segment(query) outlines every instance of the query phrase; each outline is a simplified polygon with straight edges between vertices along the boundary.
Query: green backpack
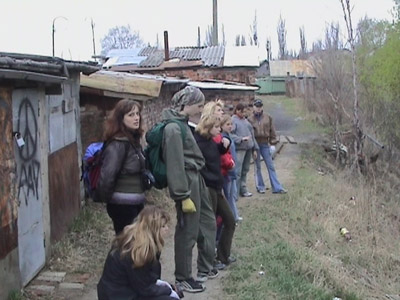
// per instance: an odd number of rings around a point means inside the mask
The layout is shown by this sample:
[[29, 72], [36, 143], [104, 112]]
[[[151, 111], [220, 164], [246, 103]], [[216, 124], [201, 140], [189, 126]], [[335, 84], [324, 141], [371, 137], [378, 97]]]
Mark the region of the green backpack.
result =
[[165, 120], [155, 124], [146, 134], [145, 138], [146, 138], [147, 145], [144, 151], [146, 156], [146, 161], [147, 167], [152, 173], [155, 179], [154, 187], [158, 189], [162, 189], [167, 187], [167, 175], [165, 162], [163, 160], [163, 153], [162, 149], [163, 137], [163, 132], [166, 125], [172, 122], [178, 124], [181, 130], [182, 141], [184, 141], [186, 136], [186, 128], [182, 121], [176, 120]]

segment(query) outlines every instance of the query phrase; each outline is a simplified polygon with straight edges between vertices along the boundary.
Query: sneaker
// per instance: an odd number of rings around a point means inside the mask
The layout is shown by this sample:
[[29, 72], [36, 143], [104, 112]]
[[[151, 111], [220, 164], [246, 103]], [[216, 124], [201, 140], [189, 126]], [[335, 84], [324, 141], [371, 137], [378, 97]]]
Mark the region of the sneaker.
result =
[[212, 270], [207, 273], [205, 273], [199, 272], [197, 275], [197, 281], [202, 282], [208, 281], [206, 280], [208, 279], [212, 279], [216, 278], [219, 274], [219, 271], [215, 268], [212, 269]]
[[281, 190], [276, 192], [272, 192], [275, 194], [286, 194], [288, 191], [284, 189]]
[[205, 288], [200, 282], [196, 281], [192, 278], [188, 278], [190, 279], [179, 281], [180, 280], [176, 280], [176, 285], [177, 285], [183, 290], [190, 293], [197, 293], [202, 292], [206, 289]]
[[236, 220], [236, 222], [240, 222], [244, 219], [242, 217], [238, 217]]
[[222, 270], [226, 268], [226, 265], [220, 261], [218, 260], [217, 259], [214, 263], [214, 268], [218, 270]]
[[250, 192], [246, 192], [242, 194], [242, 197], [251, 197], [252, 195], [252, 193]]
[[261, 189], [256, 191], [261, 194], [265, 194], [266, 190], [265, 192], [265, 189]]
[[231, 256], [229, 256], [228, 261], [229, 264], [236, 262], [237, 260], [235, 257]]

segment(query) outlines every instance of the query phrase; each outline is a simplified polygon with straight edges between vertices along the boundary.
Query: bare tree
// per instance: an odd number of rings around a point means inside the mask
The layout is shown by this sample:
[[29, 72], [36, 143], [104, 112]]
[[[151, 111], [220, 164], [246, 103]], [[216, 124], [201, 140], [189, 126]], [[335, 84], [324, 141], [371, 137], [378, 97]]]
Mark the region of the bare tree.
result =
[[200, 28], [199, 26], [198, 29], [198, 33], [197, 46], [200, 47], [201, 45], [200, 29]]
[[246, 40], [244, 35], [238, 34], [237, 34], [235, 38], [235, 46], [246, 46]]
[[365, 163], [363, 151], [363, 146], [362, 142], [363, 134], [361, 127], [359, 115], [359, 105], [357, 89], [357, 72], [356, 61], [355, 44], [355, 40], [353, 34], [353, 29], [351, 15], [352, 10], [350, 6], [350, 0], [340, 0], [342, 6], [343, 12], [348, 34], [348, 43], [349, 43], [352, 55], [352, 72], [353, 94], [353, 123], [354, 145], [354, 152], [353, 167], [355, 167], [360, 174], [361, 160], [364, 160]]
[[156, 48], [159, 49], [160, 47], [159, 36], [157, 32], [156, 37]]
[[312, 51], [313, 53], [317, 53], [323, 50], [324, 46], [323, 48], [323, 43], [321, 39], [318, 40], [313, 42], [312, 47]]
[[224, 24], [223, 23], [221, 27], [222, 31], [222, 45], [225, 46], [226, 46], [226, 37], [224, 28]]
[[246, 46], [246, 42], [245, 37], [246, 36], [242, 35], [241, 38], [240, 46]]
[[[320, 113], [322, 121], [332, 127], [334, 135], [335, 146], [336, 145], [342, 145], [342, 129], [351, 125], [351, 115], [347, 112], [351, 111], [351, 101], [349, 100], [351, 93], [351, 77], [349, 67], [350, 58], [347, 52], [339, 51], [335, 49], [330, 49], [317, 52], [311, 62], [316, 75], [316, 79], [317, 95], [316, 100], [313, 104], [317, 112]], [[336, 147], [336, 158], [338, 163], [340, 158], [340, 146]]]
[[277, 32], [278, 36], [279, 52], [279, 59], [283, 60], [287, 58], [287, 45], [286, 40], [287, 32], [285, 22], [285, 21], [280, 14], [278, 23]]
[[235, 38], [235, 46], [240, 46], [241, 35], [239, 34], [237, 34]]
[[304, 26], [303, 26], [299, 28], [300, 40], [300, 48], [299, 57], [301, 58], [305, 58], [307, 53], [307, 46], [305, 36], [305, 31]]
[[213, 44], [213, 26], [211, 25], [210, 24], [206, 30], [206, 34], [204, 44], [204, 46], [212, 46]]
[[325, 36], [324, 49], [333, 49], [337, 50], [343, 48], [343, 46], [340, 40], [340, 30], [339, 25], [338, 23], [334, 24], [333, 21], [330, 25], [326, 26], [325, 31]]
[[257, 11], [255, 11], [255, 15], [254, 18], [253, 23], [254, 24], [250, 25], [250, 38], [249, 36], [250, 45], [254, 45], [257, 46], [258, 44], [258, 38], [257, 21]]
[[272, 58], [271, 45], [271, 41], [270, 38], [267, 37], [266, 42], [267, 59], [269, 62]]
[[110, 50], [115, 49], [127, 49], [135, 47], [143, 47], [143, 41], [140, 37], [139, 32], [135, 31], [132, 31], [129, 25], [125, 26], [118, 26], [111, 28], [107, 34], [101, 40], [102, 52], [101, 50], [102, 55], [106, 55]]

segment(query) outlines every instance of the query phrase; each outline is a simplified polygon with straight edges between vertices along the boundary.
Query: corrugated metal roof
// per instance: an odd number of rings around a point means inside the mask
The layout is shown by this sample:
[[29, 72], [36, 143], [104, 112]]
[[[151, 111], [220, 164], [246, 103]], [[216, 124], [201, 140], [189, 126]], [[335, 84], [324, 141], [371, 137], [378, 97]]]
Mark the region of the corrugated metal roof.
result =
[[205, 66], [216, 66], [221, 67], [224, 59], [225, 51], [225, 47], [223, 46], [212, 46], [210, 47], [206, 47], [202, 49], [201, 53], [201, 57], [203, 61]]
[[259, 87], [257, 86], [251, 86], [241, 85], [229, 84], [218, 82], [207, 82], [191, 81], [187, 83], [189, 84], [188, 85], [197, 87], [201, 89], [207, 89], [228, 90], [236, 90], [255, 91], [259, 89]]
[[177, 58], [184, 60], [203, 60], [203, 66], [209, 67], [212, 66], [222, 66], [222, 62], [224, 57], [225, 49], [224, 51], [225, 46], [213, 46], [209, 47], [177, 47], [171, 50], [170, 51], [170, 59]]
[[139, 56], [139, 52], [143, 49], [141, 48], [133, 48], [129, 49], [113, 49], [108, 52], [106, 56], [108, 58], [116, 57], [120, 56], [133, 57]]
[[163, 63], [164, 59], [164, 52], [162, 51], [156, 51], [158, 52], [154, 52], [151, 54], [139, 64], [139, 68], [140, 67], [146, 68], [157, 67]]
[[[220, 67], [224, 66], [233, 67], [238, 66], [259, 67], [259, 62], [263, 59], [260, 55], [260, 49], [256, 47], [245, 47], [247, 46], [237, 47], [211, 46], [209, 47], [178, 47], [170, 49], [170, 59], [178, 59], [182, 61], [202, 61], [204, 67]], [[106, 66], [115, 65], [137, 65], [141, 68], [155, 68], [160, 66], [164, 61], [164, 50], [160, 50], [154, 47], [147, 47], [142, 49], [116, 50], [110, 54], [117, 55], [118, 53], [121, 59], [116, 60], [110, 60]]]
[[138, 54], [140, 56], [148, 56], [152, 54], [153, 53], [158, 51], [157, 47], [146, 47], [142, 49], [141, 50]]
[[107, 55], [108, 59], [103, 65], [103, 69], [108, 69], [113, 66], [130, 65], [138, 65], [150, 55], [158, 50], [156, 47], [146, 47], [144, 48], [120, 49], [113, 49], [109, 51]]

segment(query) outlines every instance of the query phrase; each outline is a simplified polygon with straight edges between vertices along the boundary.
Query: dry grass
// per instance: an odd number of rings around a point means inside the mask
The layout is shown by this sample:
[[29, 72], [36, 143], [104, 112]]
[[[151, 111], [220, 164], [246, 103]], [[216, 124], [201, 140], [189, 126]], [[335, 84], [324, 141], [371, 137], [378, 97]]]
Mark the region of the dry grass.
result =
[[[235, 234], [235, 247], [241, 262], [224, 282], [226, 291], [231, 297], [241, 299], [263, 299], [265, 293], [271, 295], [270, 299], [331, 299], [336, 296], [346, 299], [387, 299], [386, 295], [397, 295], [400, 290], [400, 226], [400, 211], [398, 199], [389, 195], [395, 195], [396, 179], [392, 178], [393, 183], [389, 185], [383, 178], [372, 183], [356, 179], [348, 171], [336, 170], [331, 159], [319, 146], [305, 145], [303, 149], [303, 157], [294, 170], [295, 178], [289, 193], [278, 200], [252, 201], [241, 206], [246, 221]], [[347, 242], [339, 233], [340, 227], [346, 227], [352, 235], [352, 242]], [[256, 270], [262, 262], [267, 270], [265, 278], [259, 278]], [[385, 194], [382, 193], [381, 185], [385, 186]], [[243, 279], [252, 278], [251, 282]]]
[[[106, 209], [104, 204], [93, 203], [92, 201], [88, 201], [76, 219], [70, 227], [69, 232], [58, 242], [52, 247], [52, 256], [49, 265], [49, 269], [77, 273], [101, 274], [104, 260], [107, 255], [114, 233], [111, 219], [107, 215]], [[153, 189], [147, 193], [147, 200], [149, 204], [155, 204], [160, 206], [168, 211], [172, 211], [173, 207], [173, 202], [167, 195], [167, 191]]]

